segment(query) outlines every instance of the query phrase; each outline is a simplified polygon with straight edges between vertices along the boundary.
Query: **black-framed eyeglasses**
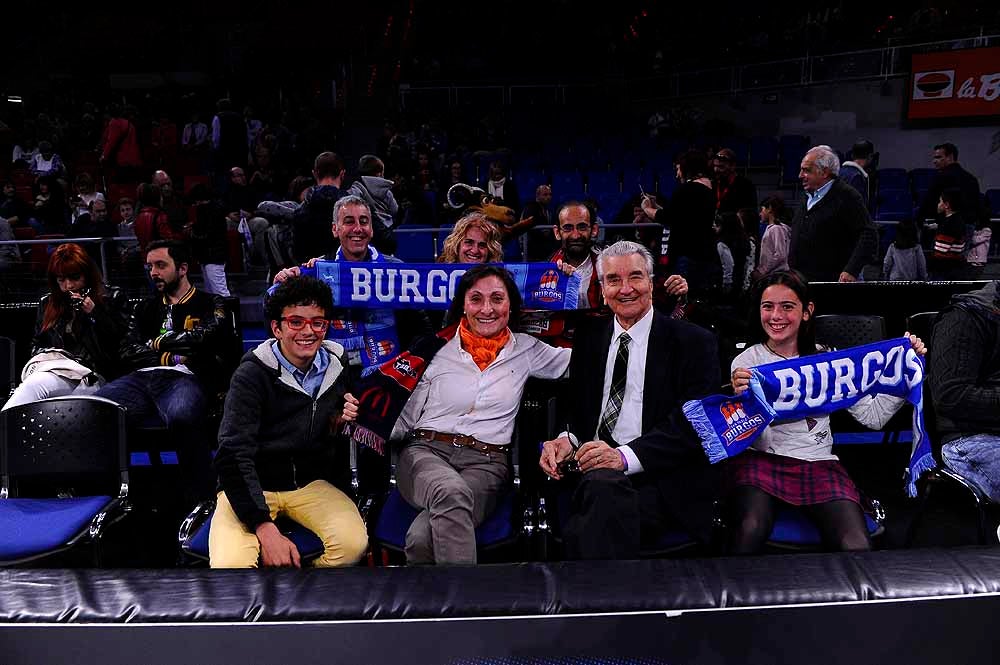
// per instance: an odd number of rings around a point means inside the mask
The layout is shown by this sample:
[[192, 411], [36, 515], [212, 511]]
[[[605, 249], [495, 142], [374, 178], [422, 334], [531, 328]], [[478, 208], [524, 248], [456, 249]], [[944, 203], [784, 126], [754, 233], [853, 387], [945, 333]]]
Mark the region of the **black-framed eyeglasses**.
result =
[[290, 330], [295, 331], [302, 331], [308, 323], [313, 332], [325, 332], [329, 327], [331, 322], [327, 319], [318, 317], [310, 319], [298, 316], [292, 316], [288, 317], [281, 317], [281, 321], [285, 322]]

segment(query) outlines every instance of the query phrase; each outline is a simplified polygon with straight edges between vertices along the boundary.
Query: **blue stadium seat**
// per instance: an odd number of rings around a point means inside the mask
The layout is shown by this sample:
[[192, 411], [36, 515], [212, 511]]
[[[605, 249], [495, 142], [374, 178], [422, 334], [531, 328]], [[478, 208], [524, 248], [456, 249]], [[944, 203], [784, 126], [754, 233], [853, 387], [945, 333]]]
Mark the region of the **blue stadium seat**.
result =
[[1000, 189], [990, 189], [985, 192], [985, 197], [988, 203], [991, 217], [996, 218], [1000, 217]]
[[[106, 527], [127, 515], [129, 478], [127, 465], [125, 411], [119, 404], [103, 398], [66, 396], [47, 399], [14, 407], [0, 414], [0, 531], [0, 565], [11, 565], [39, 559], [84, 543], [93, 545], [94, 561], [100, 563], [98, 544]], [[87, 496], [75, 496], [64, 488], [79, 487], [81, 483], [94, 489]], [[40, 481], [50, 483], [59, 477], [62, 489], [38, 490]], [[20, 495], [18, 491], [34, 485], [40, 495]]]
[[623, 173], [623, 192], [631, 195], [635, 195], [643, 192], [652, 193], [656, 191], [656, 183], [653, 172], [648, 169], [644, 170], [636, 169], [626, 169]]
[[767, 136], [759, 136], [750, 138], [749, 151], [749, 156], [747, 165], [752, 168], [774, 168], [778, 166], [779, 150], [778, 140], [773, 137]]
[[[373, 539], [381, 546], [398, 551], [404, 551], [407, 530], [420, 512], [404, 500], [398, 490], [394, 489], [389, 494], [383, 506], [373, 533]], [[481, 548], [490, 548], [509, 542], [519, 534], [519, 529], [515, 528], [513, 521], [516, 516], [514, 494], [511, 490], [501, 493], [495, 510], [476, 530], [477, 545]]]
[[877, 199], [877, 208], [876, 219], [886, 221], [899, 221], [913, 218], [913, 198], [909, 189], [885, 189], [880, 187]]
[[434, 262], [434, 243], [433, 234], [425, 231], [411, 230], [416, 227], [399, 226], [393, 234], [397, 243], [396, 257], [406, 262], [416, 263]]
[[786, 185], [797, 183], [801, 161], [809, 147], [809, 138], [799, 135], [786, 135], [779, 138], [779, 142], [781, 166], [781, 182]]
[[[789, 506], [782, 506], [777, 511], [772, 531], [767, 543], [773, 547], [798, 549], [805, 548], [813, 548], [822, 545], [822, 539], [819, 531], [815, 525], [801, 508]], [[880, 508], [876, 508], [876, 516], [865, 512], [865, 521], [869, 536], [874, 538], [884, 531], [883, 523], [884, 519]]]
[[634, 195], [629, 193], [623, 193], [619, 192], [610, 194], [597, 198], [599, 207], [598, 213], [605, 223], [611, 223], [620, 210], [625, 206]]
[[598, 170], [589, 172], [587, 179], [587, 195], [598, 199], [604, 196], [620, 192], [619, 173], [616, 171]]
[[910, 189], [908, 172], [904, 169], [898, 168], [888, 168], [877, 170], [877, 182], [879, 191], [886, 190], [908, 190]]
[[[209, 541], [212, 517], [215, 507], [215, 500], [202, 502], [189, 514], [180, 527], [178, 538], [182, 552], [192, 558], [205, 561], [209, 561]], [[323, 554], [324, 546], [318, 536], [293, 520], [280, 517], [275, 523], [281, 533], [295, 544], [303, 561], [314, 559]]]
[[522, 205], [535, 200], [535, 191], [538, 186], [547, 183], [547, 179], [540, 170], [521, 169], [513, 180], [516, 186]]
[[579, 173], [572, 171], [561, 170], [552, 172], [551, 182], [553, 189], [553, 196], [558, 201], [564, 201], [572, 198], [577, 199], [582, 197], [584, 189], [582, 179]]
[[917, 169], [912, 169], [909, 173], [912, 189], [918, 200], [922, 198], [922, 195], [928, 191], [934, 178], [937, 173], [936, 169], [930, 168], [921, 168]]

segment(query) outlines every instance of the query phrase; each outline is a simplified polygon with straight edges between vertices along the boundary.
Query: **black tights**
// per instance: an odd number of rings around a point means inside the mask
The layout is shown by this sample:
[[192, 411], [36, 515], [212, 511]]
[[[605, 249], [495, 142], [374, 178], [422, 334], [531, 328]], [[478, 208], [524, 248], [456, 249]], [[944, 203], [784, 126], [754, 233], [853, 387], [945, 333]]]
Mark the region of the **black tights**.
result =
[[[730, 498], [729, 553], [735, 555], [756, 553], [763, 547], [773, 528], [775, 510], [780, 500], [755, 487], [742, 485], [735, 488]], [[829, 549], [843, 551], [865, 551], [871, 548], [863, 513], [859, 505], [849, 500], [842, 499], [803, 507], [809, 517], [818, 528], [825, 544]]]

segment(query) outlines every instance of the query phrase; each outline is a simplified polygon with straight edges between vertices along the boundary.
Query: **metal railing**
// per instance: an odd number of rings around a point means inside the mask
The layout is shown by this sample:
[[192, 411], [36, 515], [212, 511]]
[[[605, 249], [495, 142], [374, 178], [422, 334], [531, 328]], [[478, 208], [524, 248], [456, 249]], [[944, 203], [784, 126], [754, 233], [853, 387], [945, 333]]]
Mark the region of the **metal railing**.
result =
[[[914, 53], [1000, 45], [1000, 34], [980, 35], [963, 38], [910, 44], [902, 44], [862, 50], [816, 55], [810, 55], [778, 60], [699, 69], [689, 69], [664, 75], [629, 78], [626, 83], [627, 96], [632, 102], [792, 87], [847, 81], [882, 80], [909, 75], [909, 56]], [[413, 82], [399, 86], [400, 105], [404, 108], [438, 108], [479, 104], [511, 106], [527, 106], [541, 103], [559, 105], [573, 104], [578, 98], [576, 92], [587, 91], [588, 99], [592, 99], [596, 84], [554, 82], [543, 84], [464, 85], [435, 82]]]
[[56, 245], [67, 243], [84, 244], [99, 244], [100, 260], [100, 267], [103, 275], [108, 275], [106, 244], [112, 242], [129, 242], [136, 243], [137, 239], [133, 236], [116, 236], [114, 237], [84, 237], [80, 238], [70, 237], [12, 240], [6, 240], [0, 241], [0, 247], [7, 246]]

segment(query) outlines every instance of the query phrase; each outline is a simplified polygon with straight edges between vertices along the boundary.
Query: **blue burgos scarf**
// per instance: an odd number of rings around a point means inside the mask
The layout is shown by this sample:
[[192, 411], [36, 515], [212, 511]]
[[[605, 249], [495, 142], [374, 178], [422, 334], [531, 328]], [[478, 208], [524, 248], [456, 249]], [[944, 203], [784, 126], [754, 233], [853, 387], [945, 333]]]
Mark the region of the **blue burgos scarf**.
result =
[[921, 474], [935, 466], [923, 419], [922, 382], [925, 376], [923, 359], [913, 350], [906, 337], [836, 351], [805, 356], [751, 368], [750, 390], [737, 397], [716, 395], [686, 402], [682, 410], [694, 428], [711, 463], [715, 463], [739, 453], [748, 448], [771, 422], [777, 419], [792, 420], [829, 413], [852, 406], [865, 397], [883, 394], [904, 398], [913, 405], [913, 443], [906, 488], [910, 496], [916, 496], [915, 482]]
[[[344, 307], [448, 310], [460, 279], [471, 266], [467, 264], [415, 263], [393, 263], [375, 260], [367, 262], [316, 261], [314, 275], [327, 282], [332, 289], [335, 306]], [[521, 294], [524, 309], [559, 310], [576, 309], [580, 284], [580, 275], [566, 276], [552, 263], [509, 263], [503, 265], [511, 274]]]
[[[339, 342], [347, 349], [360, 350], [363, 376], [368, 374], [401, 352], [394, 309], [448, 309], [461, 276], [471, 267], [467, 264], [410, 264], [388, 260], [371, 246], [371, 260], [366, 262], [343, 262], [339, 248], [334, 261], [318, 260], [312, 268], [302, 268], [302, 274], [316, 277], [327, 282], [331, 287], [335, 308], [345, 308], [344, 316], [333, 319], [327, 337]], [[522, 297], [522, 309], [555, 311], [577, 309], [580, 275], [567, 276], [553, 263], [514, 263], [503, 265], [511, 274]]]

